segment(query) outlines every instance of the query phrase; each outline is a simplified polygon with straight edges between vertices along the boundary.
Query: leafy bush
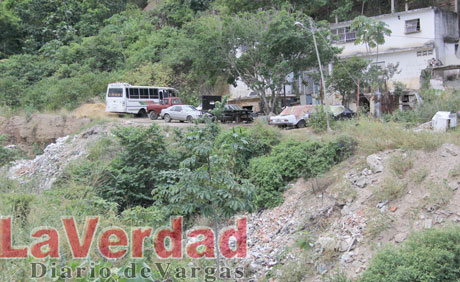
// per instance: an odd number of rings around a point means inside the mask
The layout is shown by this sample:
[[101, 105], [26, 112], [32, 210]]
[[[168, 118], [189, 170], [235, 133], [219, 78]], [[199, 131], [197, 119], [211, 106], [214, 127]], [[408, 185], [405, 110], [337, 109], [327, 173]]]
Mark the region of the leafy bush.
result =
[[272, 147], [279, 144], [281, 140], [281, 134], [279, 129], [272, 126], [270, 126], [265, 123], [260, 121], [256, 121], [254, 125], [248, 129], [248, 133], [254, 145], [254, 150], [256, 153], [256, 155], [262, 155], [270, 153]]
[[[311, 126], [315, 132], [322, 132], [326, 130], [327, 130], [327, 118], [325, 109], [323, 105], [319, 106], [316, 106], [315, 111], [310, 117], [308, 122], [309, 126]], [[329, 119], [330, 125], [332, 128], [332, 124], [334, 121], [331, 114], [329, 114]]]
[[224, 131], [216, 138], [214, 147], [223, 158], [228, 160], [229, 168], [230, 166], [235, 174], [247, 177], [248, 175], [248, 170], [247, 169], [250, 159], [269, 153], [272, 147], [280, 142], [280, 136], [279, 131], [271, 127], [258, 124], [255, 128], [235, 127], [226, 131]]
[[246, 174], [248, 162], [256, 153], [254, 149], [254, 145], [253, 140], [249, 136], [246, 128], [240, 127], [236, 127], [223, 132], [216, 138], [215, 142], [214, 147], [219, 155], [225, 159], [228, 163], [230, 169], [237, 175]]
[[117, 127], [113, 132], [122, 148], [121, 151], [109, 165], [106, 171], [104, 180], [99, 184], [98, 193], [103, 198], [118, 203], [122, 210], [128, 207], [138, 206], [147, 206], [153, 202], [152, 192], [157, 186], [160, 172], [174, 167], [176, 162], [172, 159], [163, 136], [158, 126], [153, 125], [146, 129], [141, 127]]
[[283, 196], [281, 192], [283, 190], [285, 183], [282, 178], [282, 174], [279, 169], [275, 164], [276, 162], [274, 157], [270, 156], [256, 158], [250, 161], [249, 173], [251, 182], [257, 187], [256, 205], [259, 207], [270, 208], [280, 205], [284, 200]]
[[456, 227], [450, 227], [443, 230], [433, 229], [429, 229], [417, 234], [413, 234], [404, 244], [403, 246], [398, 248], [390, 247], [378, 252], [374, 257], [370, 265], [359, 280], [361, 282], [382, 281], [380, 282], [419, 281], [459, 281], [460, 277], [460, 228]]
[[270, 155], [255, 158], [250, 161], [249, 170], [250, 180], [258, 187], [257, 200], [258, 207], [273, 207], [282, 202], [281, 192], [286, 184], [291, 181], [303, 176], [304, 178], [314, 177], [327, 171], [334, 165], [348, 157], [353, 153], [355, 143], [352, 139], [342, 136], [333, 141], [326, 144], [322, 144], [317, 142], [303, 142], [291, 140], [283, 142], [273, 148]]

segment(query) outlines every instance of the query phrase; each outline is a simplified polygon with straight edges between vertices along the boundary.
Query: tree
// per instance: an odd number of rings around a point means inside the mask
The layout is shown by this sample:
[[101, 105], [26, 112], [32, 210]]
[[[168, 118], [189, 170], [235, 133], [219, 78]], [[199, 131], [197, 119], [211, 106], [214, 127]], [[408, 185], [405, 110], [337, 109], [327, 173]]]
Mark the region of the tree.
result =
[[[166, 197], [170, 202], [168, 209], [170, 214], [176, 213], [186, 215], [191, 215], [197, 212], [213, 220], [215, 233], [217, 237], [219, 233], [219, 221], [223, 219], [229, 218], [239, 212], [251, 212], [254, 208], [255, 187], [248, 180], [239, 178], [227, 167], [228, 162], [218, 154], [219, 148], [215, 148], [215, 142], [219, 132], [218, 124], [209, 121], [203, 128], [196, 126], [181, 136], [181, 147], [187, 152], [185, 158], [181, 163], [179, 172], [171, 170], [170, 175], [178, 180], [164, 190]], [[215, 249], [217, 253], [217, 268], [219, 274], [219, 265], [220, 255], [218, 249], [218, 240], [215, 240]]]
[[[305, 20], [299, 18], [285, 10], [277, 11], [272, 10], [255, 14], [245, 14], [233, 17], [224, 18], [224, 41], [221, 50], [226, 50], [225, 57], [232, 75], [235, 79], [239, 78], [261, 98], [264, 112], [268, 114], [274, 113], [279, 102], [279, 98], [285, 85], [289, 85], [288, 75], [293, 74], [295, 78], [304, 70], [317, 64], [317, 59], [312, 41], [312, 35], [310, 30], [296, 29], [295, 22]], [[331, 47], [330, 42], [325, 40], [328, 30], [316, 31], [321, 33], [322, 40], [318, 40], [322, 62], [326, 64], [338, 53], [338, 49]]]
[[385, 36], [391, 35], [391, 30], [386, 27], [388, 27], [387, 23], [363, 16], [357, 16], [352, 22], [350, 29], [356, 31], [356, 36], [355, 45], [361, 44], [365, 44], [368, 54], [370, 54], [372, 48], [376, 48], [376, 62], [378, 62], [378, 46], [385, 43]]
[[[385, 36], [391, 35], [391, 30], [387, 28], [387, 24], [381, 21], [377, 21], [374, 19], [363, 16], [359, 16], [354, 19], [350, 27], [351, 29], [356, 31], [356, 37], [355, 44], [365, 44], [367, 51], [368, 55], [371, 55], [371, 49], [376, 47], [376, 63], [378, 63], [378, 59], [379, 45], [385, 44]], [[381, 83], [378, 83], [375, 94], [376, 98], [375, 109], [375, 116], [380, 118], [381, 114], [381, 96], [380, 87]], [[372, 65], [370, 70], [381, 71], [381, 67], [376, 65]], [[370, 82], [374, 84], [380, 80], [379, 78], [376, 80]]]
[[355, 56], [351, 58], [335, 64], [332, 74], [329, 80], [329, 84], [335, 91], [339, 92], [342, 97], [342, 104], [347, 105], [349, 101], [353, 98], [352, 94], [356, 93], [357, 86], [356, 84], [358, 79], [363, 83], [363, 78], [369, 63], [365, 60]]
[[21, 41], [22, 33], [20, 29], [20, 19], [7, 9], [4, 2], [0, 2], [0, 59], [4, 58], [12, 54], [19, 53], [21, 46]]

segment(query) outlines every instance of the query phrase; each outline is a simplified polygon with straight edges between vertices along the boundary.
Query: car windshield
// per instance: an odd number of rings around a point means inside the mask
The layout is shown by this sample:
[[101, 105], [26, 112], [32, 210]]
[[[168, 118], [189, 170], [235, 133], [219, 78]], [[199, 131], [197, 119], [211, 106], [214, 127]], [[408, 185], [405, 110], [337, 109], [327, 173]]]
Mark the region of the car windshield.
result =
[[189, 111], [197, 111], [197, 109], [193, 106], [183, 106], [184, 110]]

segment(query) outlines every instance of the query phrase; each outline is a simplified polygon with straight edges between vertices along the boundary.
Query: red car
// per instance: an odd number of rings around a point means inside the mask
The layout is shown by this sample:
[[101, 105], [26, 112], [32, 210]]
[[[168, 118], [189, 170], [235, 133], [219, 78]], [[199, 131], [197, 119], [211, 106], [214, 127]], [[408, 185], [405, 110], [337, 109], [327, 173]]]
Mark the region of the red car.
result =
[[174, 105], [181, 105], [183, 104], [180, 97], [171, 97], [169, 98], [165, 98], [161, 100], [159, 104], [149, 104], [147, 107], [147, 112], [150, 119], [155, 120], [157, 119], [160, 114], [162, 110]]

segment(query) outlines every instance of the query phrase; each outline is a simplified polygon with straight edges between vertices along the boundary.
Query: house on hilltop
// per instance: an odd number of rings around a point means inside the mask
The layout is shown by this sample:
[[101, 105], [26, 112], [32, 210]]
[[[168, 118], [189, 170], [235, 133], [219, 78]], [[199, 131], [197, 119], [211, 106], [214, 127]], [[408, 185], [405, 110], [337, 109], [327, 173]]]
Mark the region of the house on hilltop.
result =
[[402, 82], [410, 89], [420, 89], [420, 74], [426, 68], [441, 69], [450, 69], [440, 75], [445, 79], [451, 75], [457, 75], [458, 71], [452, 67], [460, 64], [459, 40], [459, 24], [457, 12], [446, 11], [436, 7], [429, 7], [414, 10], [410, 10], [372, 17], [377, 20], [386, 23], [392, 32], [390, 36], [385, 36], [385, 43], [377, 48], [372, 48], [369, 52], [363, 44], [357, 45], [353, 44], [356, 38], [355, 32], [350, 30], [351, 21], [336, 23], [331, 25], [333, 33], [338, 35], [339, 39], [336, 44], [344, 49], [339, 56], [344, 59], [354, 56], [362, 57], [380, 65], [399, 64], [400, 73], [395, 74], [392, 80]]
[[[430, 75], [423, 79], [431, 79], [433, 86], [441, 88], [445, 85], [456, 86], [460, 73], [460, 66], [458, 0], [452, 0], [438, 1], [436, 7], [424, 7], [411, 10], [406, 1], [404, 11], [394, 11], [394, 0], [392, 0], [392, 13], [384, 14], [372, 17], [373, 19], [386, 23], [392, 32], [390, 36], [385, 36], [385, 43], [375, 48], [368, 50], [364, 44], [355, 45], [356, 33], [350, 29], [351, 21], [331, 23], [331, 32], [339, 37], [335, 45], [344, 49], [339, 57], [345, 60], [354, 56], [360, 57], [368, 60], [383, 67], [391, 64], [399, 64], [398, 71], [388, 83], [389, 93], [393, 89], [392, 82], [402, 82], [407, 89], [398, 101], [390, 102], [396, 107], [403, 109], [410, 108], [417, 100], [415, 93], [421, 86], [422, 71]], [[315, 104], [321, 101], [319, 85], [306, 74], [297, 81], [292, 81], [291, 85], [286, 85], [286, 97], [297, 98], [300, 103]], [[257, 97], [251, 95], [252, 91], [243, 82], [238, 81], [236, 87], [230, 86], [231, 101], [244, 105], [256, 105], [258, 101]], [[374, 112], [374, 99], [369, 95], [363, 95], [363, 102], [367, 104], [370, 111]], [[336, 104], [342, 102], [333, 95], [329, 95], [331, 104]], [[356, 105], [350, 105], [352, 109], [356, 109]], [[366, 93], [366, 88], [361, 90]]]
[[[415, 91], [420, 88], [423, 79], [430, 80], [434, 87], [443, 88], [443, 84], [453, 84], [458, 80], [460, 65], [459, 34], [458, 5], [447, 5], [443, 3], [445, 8], [449, 7], [450, 11], [437, 7], [429, 7], [412, 10], [406, 4], [405, 11], [397, 12], [371, 17], [376, 20], [384, 22], [392, 32], [390, 36], [385, 36], [385, 43], [377, 48], [367, 49], [364, 44], [355, 45], [356, 33], [350, 29], [351, 21], [335, 23], [331, 25], [332, 33], [337, 35], [338, 39], [334, 44], [344, 49], [338, 57], [345, 59], [355, 56], [369, 60], [373, 64], [377, 64], [383, 67], [390, 64], [399, 65], [398, 71], [389, 82], [390, 89], [392, 83], [397, 81], [403, 83], [407, 89], [396, 103], [391, 103], [402, 110], [413, 107], [417, 100]], [[360, 104], [367, 101], [370, 111], [374, 113], [374, 102], [369, 95], [363, 95]], [[453, 4], [458, 2], [453, 0]]]

